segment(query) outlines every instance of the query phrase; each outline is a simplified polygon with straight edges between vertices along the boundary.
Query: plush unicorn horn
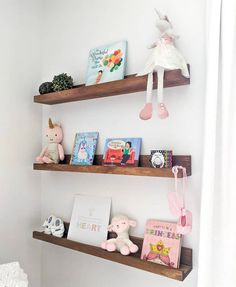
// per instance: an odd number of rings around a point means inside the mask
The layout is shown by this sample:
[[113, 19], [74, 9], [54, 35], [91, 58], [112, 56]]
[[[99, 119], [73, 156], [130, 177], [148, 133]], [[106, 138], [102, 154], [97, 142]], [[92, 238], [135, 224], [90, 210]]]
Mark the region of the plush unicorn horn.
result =
[[54, 128], [54, 126], [50, 117], [48, 123], [49, 124], [49, 128], [52, 129]]
[[152, 48], [151, 49], [151, 54], [150, 54], [145, 67], [143, 71], [136, 75], [139, 76], [148, 75], [147, 85], [146, 102], [144, 107], [141, 111], [139, 116], [143, 120], [147, 120], [151, 118], [153, 109], [152, 102], [153, 94], [152, 96], [153, 82], [153, 72], [157, 72], [158, 80], [158, 88], [157, 92], [158, 102], [158, 114], [159, 118], [164, 119], [169, 116], [168, 110], [164, 104], [163, 94], [164, 72], [166, 70], [180, 69], [184, 77], [189, 77], [188, 67], [183, 57], [174, 45], [174, 41], [177, 37], [173, 31], [172, 26], [167, 16], [162, 16], [160, 12], [156, 8], [155, 11], [158, 17], [157, 21], [156, 26], [160, 32], [160, 36], [158, 40], [148, 47]]

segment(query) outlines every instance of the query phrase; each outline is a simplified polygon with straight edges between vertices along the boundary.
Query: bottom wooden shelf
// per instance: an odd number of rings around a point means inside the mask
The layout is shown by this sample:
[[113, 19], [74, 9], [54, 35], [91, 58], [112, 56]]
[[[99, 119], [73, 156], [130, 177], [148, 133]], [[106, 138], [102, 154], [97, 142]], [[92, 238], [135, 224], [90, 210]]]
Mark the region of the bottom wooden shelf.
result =
[[180, 267], [177, 269], [162, 265], [153, 263], [146, 261], [140, 259], [141, 250], [142, 246], [143, 238], [131, 237], [131, 238], [139, 247], [139, 252], [128, 256], [124, 256], [117, 252], [109, 252], [102, 249], [98, 247], [85, 244], [69, 240], [66, 238], [58, 238], [52, 235], [48, 235], [43, 232], [33, 231], [33, 238], [53, 244], [67, 248], [98, 257], [115, 262], [139, 269], [150, 272], [170, 278], [181, 281], [183, 281], [192, 270], [192, 249], [182, 247], [181, 256]]

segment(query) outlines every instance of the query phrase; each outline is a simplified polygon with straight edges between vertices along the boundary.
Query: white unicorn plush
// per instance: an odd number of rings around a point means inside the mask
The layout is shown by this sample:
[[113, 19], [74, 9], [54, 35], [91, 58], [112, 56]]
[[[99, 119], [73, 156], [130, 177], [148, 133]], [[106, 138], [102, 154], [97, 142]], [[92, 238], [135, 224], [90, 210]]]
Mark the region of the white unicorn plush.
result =
[[157, 92], [158, 100], [158, 114], [161, 119], [167, 118], [169, 114], [163, 102], [163, 87], [164, 71], [167, 70], [181, 69], [182, 76], [189, 78], [189, 73], [187, 65], [185, 60], [175, 46], [174, 42], [178, 37], [175, 33], [173, 29], [172, 25], [167, 17], [162, 15], [155, 9], [158, 16], [157, 20], [156, 25], [160, 32], [160, 36], [158, 40], [148, 47], [151, 51], [145, 67], [143, 71], [136, 75], [139, 76], [148, 75], [147, 88], [146, 103], [144, 107], [141, 111], [139, 116], [143, 120], [149, 120], [152, 116], [152, 100], [153, 78], [153, 72], [157, 71], [158, 79], [158, 88]]

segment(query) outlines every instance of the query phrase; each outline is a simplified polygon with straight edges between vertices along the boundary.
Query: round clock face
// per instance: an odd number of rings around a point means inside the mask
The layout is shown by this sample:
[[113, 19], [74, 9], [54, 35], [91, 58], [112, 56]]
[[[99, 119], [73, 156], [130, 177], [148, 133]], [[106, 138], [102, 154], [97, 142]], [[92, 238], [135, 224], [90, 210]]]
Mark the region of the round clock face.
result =
[[163, 167], [165, 162], [163, 154], [159, 152], [156, 152], [152, 155], [151, 160], [152, 166], [155, 168], [161, 168]]

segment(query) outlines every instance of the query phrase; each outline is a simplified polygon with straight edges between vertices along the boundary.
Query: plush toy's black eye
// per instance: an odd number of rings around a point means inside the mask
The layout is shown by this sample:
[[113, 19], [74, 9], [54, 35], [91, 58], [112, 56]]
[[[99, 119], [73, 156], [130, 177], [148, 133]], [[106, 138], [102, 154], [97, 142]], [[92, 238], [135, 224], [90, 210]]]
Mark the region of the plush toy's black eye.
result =
[[57, 134], [54, 135], [57, 136]]
[[48, 134], [45, 136], [48, 137]]

